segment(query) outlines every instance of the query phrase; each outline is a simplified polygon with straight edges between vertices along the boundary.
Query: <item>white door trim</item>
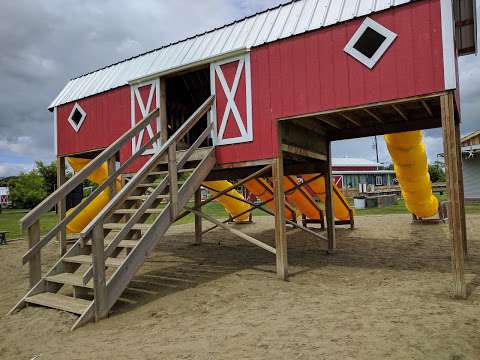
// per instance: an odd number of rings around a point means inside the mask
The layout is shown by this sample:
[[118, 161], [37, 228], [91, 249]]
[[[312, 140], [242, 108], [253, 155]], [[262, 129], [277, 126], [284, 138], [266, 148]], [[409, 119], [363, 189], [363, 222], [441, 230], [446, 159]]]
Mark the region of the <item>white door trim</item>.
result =
[[[131, 88], [131, 127], [133, 128], [136, 124], [136, 103], [138, 103], [142, 118], [146, 117], [153, 110], [151, 107], [155, 95], [157, 107], [160, 105], [160, 82], [158, 78], [144, 83], [132, 85]], [[132, 138], [132, 155], [140, 150], [145, 132], [145, 128], [149, 137], [152, 138], [155, 134], [150, 124], [139, 132], [138, 137]], [[144, 151], [141, 155], [150, 155], [158, 151], [161, 145], [161, 140], [159, 139], [152, 144], [152, 148]], [[144, 104], [139, 89], [145, 86], [150, 86], [150, 90], [147, 101], [147, 104]], [[158, 116], [156, 119], [157, 132], [161, 132], [160, 123], [160, 119]]]
[[[210, 68], [211, 82], [211, 91], [214, 96], [219, 89], [216, 89], [216, 79], [218, 78], [222, 89], [227, 99], [227, 103], [223, 113], [219, 129], [217, 129], [217, 112], [216, 101], [212, 108], [211, 115], [211, 120], [213, 123], [212, 137], [214, 145], [223, 145], [241, 143], [253, 141], [252, 106], [251, 79], [250, 53], [233, 57], [211, 64]], [[246, 107], [245, 111], [246, 117], [246, 128], [241, 115], [235, 102], [235, 97], [238, 90], [242, 73], [245, 73], [245, 91]], [[234, 80], [231, 89], [228, 85], [221, 67], [226, 64], [235, 62], [238, 62]], [[224, 138], [230, 114], [231, 112], [241, 135], [234, 138]]]

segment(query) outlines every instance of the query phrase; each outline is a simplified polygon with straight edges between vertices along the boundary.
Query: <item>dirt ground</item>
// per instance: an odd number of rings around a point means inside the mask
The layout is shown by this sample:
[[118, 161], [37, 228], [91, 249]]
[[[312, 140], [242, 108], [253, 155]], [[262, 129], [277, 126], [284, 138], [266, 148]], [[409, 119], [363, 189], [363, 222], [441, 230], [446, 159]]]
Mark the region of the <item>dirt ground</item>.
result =
[[[452, 274], [449, 256], [450, 246], [445, 225], [413, 225], [407, 215], [357, 217], [357, 230], [337, 229], [338, 251], [331, 256], [322, 251], [325, 245], [307, 234], [294, 230], [288, 232], [289, 247], [290, 279], [287, 283], [276, 279], [273, 255], [219, 230], [209, 233], [203, 246], [192, 246], [194, 225], [183, 225], [173, 228], [159, 246], [115, 307], [109, 319], [96, 324], [90, 324], [71, 333], [70, 328], [76, 317], [62, 312], [32, 306], [10, 316], [5, 315], [24, 293], [27, 283], [26, 267], [22, 267], [20, 258], [26, 247], [22, 240], [0, 247], [0, 359], [96, 359], [436, 359], [480, 359], [480, 215], [470, 215], [468, 219], [470, 255], [466, 265], [466, 276], [470, 294], [467, 300], [451, 299]], [[273, 223], [271, 218], [259, 217], [255, 225], [243, 225], [242, 230], [273, 245]], [[44, 256], [45, 266], [52, 261], [55, 248], [51, 247]]]

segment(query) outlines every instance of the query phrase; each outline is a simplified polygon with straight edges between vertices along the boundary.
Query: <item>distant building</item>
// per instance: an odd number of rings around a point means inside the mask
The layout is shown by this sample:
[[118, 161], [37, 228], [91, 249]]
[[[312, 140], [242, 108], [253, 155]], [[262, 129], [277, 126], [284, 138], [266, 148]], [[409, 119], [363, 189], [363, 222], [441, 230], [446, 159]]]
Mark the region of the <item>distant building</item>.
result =
[[461, 139], [462, 153], [463, 175], [465, 199], [470, 200], [480, 200], [480, 131], [475, 131], [466, 136]]
[[3, 208], [7, 208], [9, 205], [9, 188], [7, 187], [0, 187], [0, 207]]
[[332, 158], [332, 169], [335, 182], [338, 187], [345, 189], [349, 188], [358, 189], [360, 184], [379, 186], [384, 186], [393, 185], [393, 181], [395, 177], [395, 172], [392, 170], [387, 170], [384, 165], [366, 159], [356, 158]]

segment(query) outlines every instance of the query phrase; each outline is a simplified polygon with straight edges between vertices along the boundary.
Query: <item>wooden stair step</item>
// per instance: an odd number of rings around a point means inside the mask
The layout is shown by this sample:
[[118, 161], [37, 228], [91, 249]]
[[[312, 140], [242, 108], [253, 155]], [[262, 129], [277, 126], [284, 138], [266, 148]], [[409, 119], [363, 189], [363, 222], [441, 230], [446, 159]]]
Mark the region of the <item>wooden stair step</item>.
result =
[[[162, 175], [167, 175], [170, 173], [167, 171], [153, 171], [149, 173], [149, 175], [153, 175], [157, 176]], [[194, 168], [185, 168], [187, 169], [182, 169], [178, 170], [179, 175], [180, 174], [185, 173], [191, 173], [196, 169]]]
[[[134, 201], [140, 201], [138, 200], [145, 201], [148, 197], [148, 195], [135, 195], [127, 197], [127, 200]], [[166, 200], [164, 199], [169, 199], [170, 196], [168, 195], [159, 195], [155, 198]]]
[[34, 304], [57, 309], [69, 312], [80, 315], [84, 313], [90, 305], [91, 301], [86, 300], [63, 295], [55, 293], [50, 293], [46, 292], [42, 293], [28, 297], [24, 300], [28, 303]]
[[[137, 245], [139, 240], [122, 240], [117, 246], [117, 248], [133, 248]], [[91, 246], [91, 241], [89, 240], [86, 244], [87, 246]], [[107, 242], [104, 244], [108, 246], [110, 243], [111, 242]]]
[[[124, 215], [135, 214], [138, 209], [118, 209], [114, 211], [114, 214], [120, 215]], [[159, 214], [164, 210], [160, 208], [153, 208], [152, 209], [148, 209], [144, 212], [146, 213], [151, 214]]]
[[91, 280], [86, 284], [84, 285], [82, 281], [82, 277], [76, 274], [70, 273], [60, 273], [60, 274], [48, 276], [45, 278], [48, 282], [52, 282], [60, 284], [70, 285], [75, 286], [88, 288], [93, 289], [93, 280]]
[[[91, 255], [76, 255], [78, 256], [67, 257], [62, 260], [65, 262], [71, 263], [86, 264], [90, 264], [92, 263], [92, 259]], [[118, 258], [107, 258], [105, 262], [106, 266], [109, 267], [118, 267], [122, 264], [123, 260], [124, 259]]]
[[[122, 230], [125, 225], [125, 223], [105, 223], [104, 225], [103, 223], [103, 228], [109, 230]], [[148, 230], [153, 225], [151, 224], [147, 224], [139, 223], [141, 224], [137, 224], [133, 225], [131, 229], [134, 230]]]

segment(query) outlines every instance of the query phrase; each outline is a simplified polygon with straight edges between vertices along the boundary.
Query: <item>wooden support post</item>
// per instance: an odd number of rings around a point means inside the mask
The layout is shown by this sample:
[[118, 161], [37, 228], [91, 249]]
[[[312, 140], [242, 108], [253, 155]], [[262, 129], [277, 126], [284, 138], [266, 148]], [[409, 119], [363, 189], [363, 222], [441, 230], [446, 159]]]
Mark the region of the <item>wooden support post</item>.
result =
[[327, 153], [328, 157], [325, 172], [325, 182], [326, 192], [325, 205], [327, 225], [328, 251], [331, 252], [336, 249], [335, 226], [334, 212], [333, 207], [333, 189], [332, 168], [331, 161], [332, 163], [331, 148], [331, 142], [329, 141], [327, 148]]
[[106, 289], [105, 266], [104, 241], [104, 233], [103, 224], [99, 223], [94, 227], [92, 234], [92, 262], [95, 308], [95, 317], [96, 321], [106, 317], [108, 315], [107, 294]]
[[176, 218], [178, 211], [177, 207], [178, 199], [178, 187], [176, 154], [176, 143], [174, 142], [168, 147], [168, 160], [169, 182], [170, 205], [172, 220]]
[[461, 203], [463, 199], [460, 194], [461, 172], [461, 163], [459, 150], [458, 137], [456, 136], [455, 113], [453, 95], [451, 92], [441, 96], [441, 114], [443, 133], [447, 186], [447, 190], [449, 202], [448, 211], [449, 229], [451, 244], [451, 252], [452, 267], [454, 278], [454, 296], [460, 298], [466, 298], [467, 294], [464, 272], [464, 256], [462, 226], [462, 208]]
[[279, 157], [273, 160], [273, 165], [272, 169], [274, 193], [275, 215], [275, 230], [276, 252], [276, 268], [278, 277], [283, 280], [287, 280], [288, 276], [288, 268], [287, 247], [285, 215], [284, 209], [285, 203], [284, 182], [283, 157], [280, 149], [279, 153]]
[[[108, 174], [109, 176], [116, 172], [116, 154], [114, 154], [108, 161], [107, 163], [108, 167]], [[110, 200], [111, 198], [112, 200], [116, 193], [116, 179], [114, 179], [111, 184], [108, 188], [109, 188]]]
[[162, 144], [164, 144], [168, 139], [168, 120], [167, 116], [166, 95], [166, 80], [163, 76], [160, 79], [160, 102], [159, 106], [160, 114], [160, 129], [161, 135], [160, 139]]
[[[41, 277], [41, 255], [40, 251], [31, 257], [29, 264], [29, 289], [31, 289], [40, 281]], [[29, 248], [31, 248], [40, 241], [40, 224], [38, 220], [28, 228], [26, 235], [28, 240], [28, 244]]]
[[460, 127], [458, 123], [455, 126], [456, 141], [458, 149], [457, 151], [459, 155], [458, 158], [458, 175], [460, 180], [459, 183], [459, 200], [461, 221], [462, 233], [462, 240], [464, 255], [466, 257], [468, 256], [468, 252], [467, 229], [466, 224], [465, 205], [465, 201], [463, 175], [462, 153], [461, 150], [461, 142]]
[[[196, 213], [195, 214], [195, 244], [199, 246], [202, 242], [202, 217]], [[201, 194], [201, 189], [199, 188], [195, 193], [194, 202], [194, 206], [196, 210], [201, 211], [201, 201], [202, 203]]]
[[[66, 168], [65, 157], [57, 157], [57, 163], [56, 161], [57, 169], [57, 189], [61, 187], [65, 182], [65, 176]], [[67, 248], [66, 239], [66, 228], [64, 227], [60, 229], [57, 235], [57, 240], [59, 244], [59, 248], [60, 256], [63, 256], [66, 252]], [[65, 218], [66, 214], [66, 195], [57, 205], [57, 210], [58, 222], [61, 222]]]

